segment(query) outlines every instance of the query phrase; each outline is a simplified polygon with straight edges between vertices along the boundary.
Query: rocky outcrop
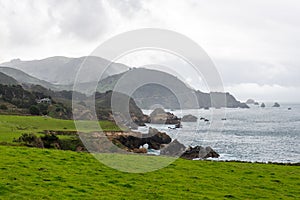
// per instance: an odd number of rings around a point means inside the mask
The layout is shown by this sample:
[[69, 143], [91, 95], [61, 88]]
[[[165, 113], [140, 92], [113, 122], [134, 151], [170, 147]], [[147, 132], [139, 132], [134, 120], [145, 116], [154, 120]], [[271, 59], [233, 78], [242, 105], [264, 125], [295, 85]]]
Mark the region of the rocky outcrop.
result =
[[246, 102], [246, 104], [254, 104], [256, 102], [252, 99], [248, 99]]
[[175, 156], [181, 156], [184, 152], [186, 149], [186, 147], [175, 139], [173, 142], [167, 145], [162, 149], [161, 150], [160, 155]]
[[188, 115], [184, 115], [181, 120], [183, 122], [197, 122], [198, 117], [197, 119], [197, 117], [190, 114]]
[[276, 102], [275, 102], [273, 106], [271, 107], [280, 107], [280, 104]]
[[161, 149], [162, 145], [164, 144], [168, 144], [172, 141], [171, 140], [170, 136], [163, 132], [160, 132], [156, 129], [150, 128], [148, 134], [141, 134], [135, 133], [129, 134], [131, 133], [123, 134], [111, 135], [110, 138], [114, 144], [118, 145], [119, 144], [123, 145], [128, 151], [135, 151], [135, 149], [138, 149], [145, 144], [148, 144], [148, 148], [157, 150]]
[[[137, 126], [143, 126], [151, 120], [149, 120], [149, 116], [143, 114], [142, 110], [138, 107], [133, 99], [127, 95], [121, 93], [109, 91], [108, 91], [104, 93], [98, 93], [98, 91], [95, 95], [95, 103], [97, 116], [99, 120], [103, 120], [116, 121], [119, 125], [123, 125], [130, 128], [137, 128], [136, 124]], [[112, 95], [114, 95], [114, 114], [113, 116], [111, 105], [112, 107]], [[129, 111], [129, 115], [131, 116], [128, 116], [128, 110]]]
[[248, 99], [246, 102], [246, 104], [251, 104], [258, 105], [258, 101], [257, 103], [256, 101], [252, 99]]
[[150, 115], [150, 123], [157, 124], [179, 124], [180, 122], [180, 118], [179, 118], [172, 113], [168, 112], [166, 112], [161, 108], [156, 108]]
[[178, 156], [182, 158], [191, 160], [196, 159], [197, 159], [218, 158], [220, 155], [210, 147], [209, 146], [204, 148], [205, 147], [200, 146], [190, 147], [186, 148], [185, 146], [175, 139], [173, 142], [167, 145], [162, 149], [161, 150], [160, 154], [162, 155], [173, 156]]
[[181, 156], [181, 158], [192, 160], [195, 159], [206, 159], [211, 157], [212, 158], [218, 158], [220, 155], [216, 152], [210, 147], [207, 147], [205, 148], [201, 146], [198, 146], [194, 147], [189, 147]]
[[267, 106], [263, 103], [262, 103], [260, 107], [264, 108], [265, 107]]

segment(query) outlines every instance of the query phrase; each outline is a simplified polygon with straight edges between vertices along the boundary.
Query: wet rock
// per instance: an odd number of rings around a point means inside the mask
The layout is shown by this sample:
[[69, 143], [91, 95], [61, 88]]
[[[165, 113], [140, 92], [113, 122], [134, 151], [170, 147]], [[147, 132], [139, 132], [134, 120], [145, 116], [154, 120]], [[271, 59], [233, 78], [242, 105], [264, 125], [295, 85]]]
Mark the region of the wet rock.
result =
[[162, 149], [161, 150], [160, 154], [162, 155], [173, 156], [181, 156], [184, 152], [186, 149], [186, 147], [177, 140], [176, 139], [171, 143], [167, 145]]
[[276, 102], [275, 102], [273, 106], [271, 107], [280, 107], [280, 104]]
[[190, 114], [188, 115], [186, 115], [182, 117], [181, 121], [184, 122], [197, 122], [198, 117], [197, 119], [197, 117]]
[[256, 101], [252, 99], [248, 99], [246, 102], [246, 104], [254, 104], [255, 102]]
[[150, 115], [150, 123], [157, 124], [178, 124], [180, 122], [180, 118], [179, 118], [172, 113], [168, 112], [166, 112], [161, 108], [156, 108]]
[[218, 158], [220, 155], [216, 152], [210, 147], [207, 147], [205, 148], [201, 146], [197, 146], [195, 147], [190, 147], [182, 154], [181, 158], [187, 159], [191, 160], [199, 158], [197, 159], [200, 159], [213, 158]]

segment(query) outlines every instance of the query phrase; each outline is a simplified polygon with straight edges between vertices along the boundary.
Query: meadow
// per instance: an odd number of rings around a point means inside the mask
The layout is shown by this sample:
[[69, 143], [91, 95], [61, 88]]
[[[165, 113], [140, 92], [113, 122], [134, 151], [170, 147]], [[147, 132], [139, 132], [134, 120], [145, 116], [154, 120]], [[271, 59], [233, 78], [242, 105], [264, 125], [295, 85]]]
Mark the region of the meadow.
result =
[[[62, 131], [77, 131], [73, 120], [64, 120], [47, 117], [37, 116], [28, 116], [6, 115], [0, 115], [0, 142], [11, 143], [14, 138], [20, 137], [22, 133], [27, 133], [42, 134], [45, 130]], [[119, 127], [115, 124], [109, 121], [100, 121], [99, 123], [101, 127], [104, 131], [120, 131]], [[99, 130], [94, 123], [84, 122], [86, 126], [86, 132], [95, 131]]]
[[260, 198], [275, 199], [299, 199], [300, 195], [300, 168], [297, 166], [287, 166], [268, 164], [201, 161], [194, 161], [178, 159], [167, 167], [153, 172], [135, 174], [122, 172], [112, 169], [98, 162], [91, 154], [57, 150], [41, 149], [22, 147], [0, 146], [1, 163], [0, 168], [0, 199], [222, 199], [226, 198], [247, 199], [256, 199]]
[[[0, 199], [228, 199], [300, 199], [300, 167], [284, 165], [251, 163], [203, 161], [195, 161], [179, 159], [162, 169], [146, 173], [126, 173], [108, 167], [100, 162], [91, 154], [84, 152], [78, 152], [48, 149], [31, 148], [20, 146], [9, 146], [12, 139], [26, 132], [38, 133], [44, 130], [76, 130], [72, 121], [38, 117], [0, 116], [0, 141], [9, 142], [5, 146], [0, 144]], [[115, 157], [120, 161], [128, 162], [128, 156], [137, 156], [140, 162], [130, 162], [129, 168], [138, 166], [145, 160], [149, 160], [149, 156], [137, 155], [119, 155]], [[117, 130], [116, 126], [110, 122], [100, 122], [108, 130]], [[166, 162], [166, 157], [151, 156], [151, 162]]]

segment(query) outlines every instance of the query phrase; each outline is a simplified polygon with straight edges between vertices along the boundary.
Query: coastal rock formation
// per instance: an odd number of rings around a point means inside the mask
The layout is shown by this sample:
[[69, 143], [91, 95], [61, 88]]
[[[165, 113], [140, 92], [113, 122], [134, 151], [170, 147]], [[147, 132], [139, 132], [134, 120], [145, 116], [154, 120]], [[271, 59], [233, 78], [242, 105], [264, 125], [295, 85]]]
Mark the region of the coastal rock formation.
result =
[[180, 118], [179, 118], [172, 113], [168, 112], [166, 112], [161, 108], [156, 108], [150, 115], [150, 123], [157, 124], [179, 124], [180, 122]]
[[190, 114], [188, 115], [186, 115], [182, 117], [181, 121], [184, 122], [197, 122], [198, 117], [197, 119], [197, 117]]
[[246, 102], [246, 104], [251, 104], [258, 105], [258, 101], [257, 103], [256, 101], [252, 99], [248, 99]]
[[175, 156], [181, 156], [184, 152], [186, 149], [186, 147], [177, 140], [176, 139], [171, 143], [167, 145], [162, 149], [161, 150], [160, 155]]
[[246, 102], [246, 104], [254, 104], [256, 102], [252, 99], [248, 99]]
[[266, 107], [264, 103], [262, 103], [261, 106], [262, 108]]
[[213, 158], [218, 158], [220, 155], [216, 152], [210, 147], [207, 147], [205, 148], [201, 146], [197, 146], [195, 147], [189, 147], [181, 156], [181, 158], [190, 159], [190, 160], [197, 159], [197, 158], [200, 159]]
[[171, 138], [166, 133], [162, 132], [160, 132], [156, 129], [154, 129], [150, 128], [148, 134], [142, 135], [144, 134], [135, 133], [129, 134], [131, 133], [125, 134], [121, 134], [111, 135], [110, 138], [111, 141], [118, 146], [120, 146], [117, 144], [120, 144], [125, 147], [128, 151], [133, 151], [136, 149], [138, 149], [145, 144], [148, 144], [148, 148], [152, 149], [159, 150], [163, 144], [168, 144], [171, 142]]
[[271, 107], [280, 107], [280, 104], [276, 102], [275, 102], [273, 106]]

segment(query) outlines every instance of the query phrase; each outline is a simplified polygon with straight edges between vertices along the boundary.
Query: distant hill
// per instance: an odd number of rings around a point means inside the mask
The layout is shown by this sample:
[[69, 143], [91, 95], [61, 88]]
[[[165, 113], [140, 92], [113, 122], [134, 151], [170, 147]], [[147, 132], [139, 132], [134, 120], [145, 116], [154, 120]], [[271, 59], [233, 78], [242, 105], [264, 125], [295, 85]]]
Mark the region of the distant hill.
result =
[[[143, 81], [148, 80], [156, 80], [158, 83], [149, 83], [140, 87], [134, 92], [132, 96], [138, 106], [143, 109], [150, 109], [154, 105], [160, 105], [166, 108], [172, 109], [185, 108], [199, 108], [214, 107], [218, 108], [222, 107], [239, 108], [249, 108], [245, 103], [238, 102], [231, 94], [227, 93], [216, 92], [206, 93], [192, 89], [175, 76], [160, 71], [141, 68], [136, 68], [122, 73], [110, 76], [100, 81], [97, 89], [100, 93], [109, 90], [113, 90], [115, 86], [121, 78], [127, 77], [129, 81], [124, 81], [120, 87], [124, 87], [126, 90], [126, 87], [134, 87], [135, 82], [134, 78], [137, 77]], [[191, 102], [191, 95], [194, 95], [198, 102]], [[157, 84], [160, 82], [166, 85], [166, 87], [161, 84]]]
[[[49, 82], [53, 84], [65, 85], [69, 85], [73, 84], [78, 70], [84, 61], [86, 68], [84, 75], [85, 79], [78, 81], [82, 83], [87, 82], [91, 80], [95, 80], [95, 69], [100, 68], [102, 69], [112, 62], [105, 59], [98, 57], [93, 56], [76, 58], [71, 58], [59, 56], [39, 60], [23, 61], [16, 59], [9, 62], [3, 63], [1, 65], [21, 70], [28, 74], [41, 80]], [[118, 73], [123, 72], [129, 69], [129, 67], [125, 65], [117, 63], [111, 63], [109, 70], [109, 75]]]
[[[129, 69], [129, 67], [123, 64], [113, 63], [108, 73], [103, 77], [107, 76], [98, 83], [97, 91], [101, 93], [114, 89], [115, 85], [125, 76], [131, 81], [123, 82], [121, 88], [126, 89], [126, 87], [135, 87], [140, 80], [149, 80], [149, 83], [137, 89], [132, 96], [138, 106], [143, 109], [148, 109], [158, 104], [166, 108], [174, 109], [181, 108], [201, 108], [212, 107], [249, 108], [246, 104], [242, 103], [237, 100], [229, 93], [222, 93], [216, 92], [206, 93], [192, 89], [182, 81], [173, 75], [159, 71], [140, 68]], [[78, 92], [89, 95], [94, 92], [91, 86], [95, 85], [89, 80], [97, 80], [96, 77], [95, 69], [106, 67], [110, 61], [97, 57], [92, 57], [70, 58], [57, 56], [40, 60], [27, 61], [15, 60], [2, 64], [9, 67], [0, 67], [0, 71], [14, 78], [20, 83], [34, 85], [38, 85], [53, 91], [66, 91], [58, 95], [62, 96], [66, 95], [71, 96], [71, 93], [65, 92], [72, 90], [72, 85], [78, 69], [84, 61], [88, 69], [84, 73], [83, 79], [79, 81]], [[161, 81], [167, 85], [156, 84]], [[192, 102], [192, 95], [196, 100]], [[117, 92], [123, 92], [122, 89]]]
[[65, 86], [55, 85], [43, 80], [41, 80], [32, 76], [29, 75], [21, 70], [8, 67], [4, 67], [0, 66], [0, 72], [9, 76], [13, 78], [19, 83], [23, 84], [36, 85], [40, 85], [46, 88], [48, 88], [54, 90], [60, 90], [65, 88], [66, 90], [68, 87], [69, 86]]
[[0, 84], [5, 85], [17, 85], [18, 83], [18, 81], [11, 77], [5, 74], [0, 72]]

